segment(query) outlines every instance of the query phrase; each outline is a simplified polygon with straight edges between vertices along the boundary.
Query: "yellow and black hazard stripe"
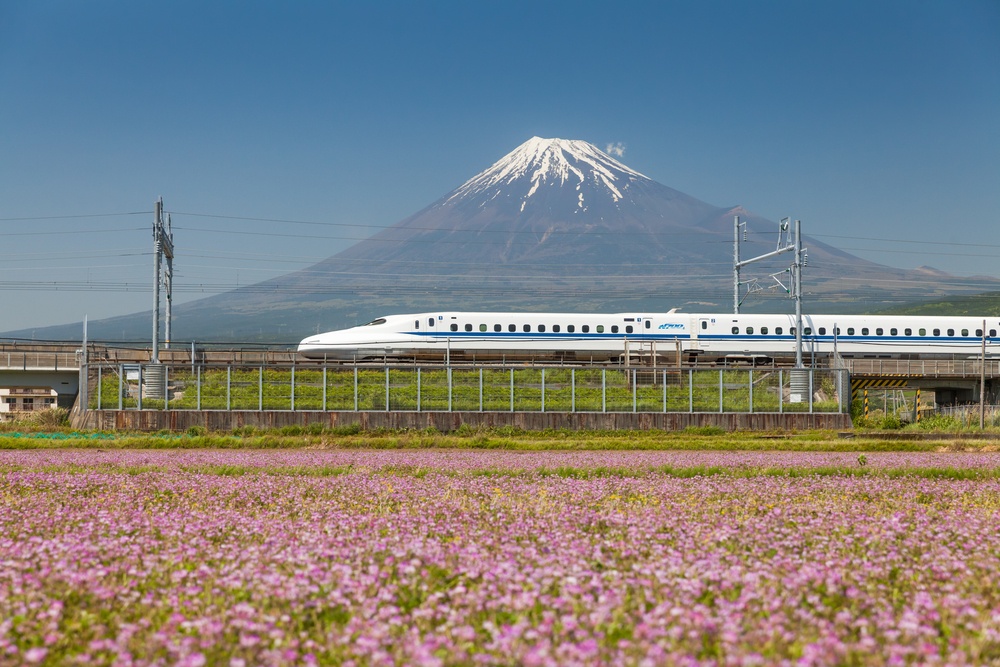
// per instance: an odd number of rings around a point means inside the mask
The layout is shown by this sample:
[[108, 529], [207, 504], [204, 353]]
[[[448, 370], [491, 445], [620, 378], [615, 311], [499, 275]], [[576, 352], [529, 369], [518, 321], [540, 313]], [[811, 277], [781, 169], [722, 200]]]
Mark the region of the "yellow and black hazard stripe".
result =
[[859, 391], [867, 389], [890, 389], [903, 388], [908, 386], [908, 380], [905, 378], [852, 378], [851, 382], [852, 398], [856, 398]]

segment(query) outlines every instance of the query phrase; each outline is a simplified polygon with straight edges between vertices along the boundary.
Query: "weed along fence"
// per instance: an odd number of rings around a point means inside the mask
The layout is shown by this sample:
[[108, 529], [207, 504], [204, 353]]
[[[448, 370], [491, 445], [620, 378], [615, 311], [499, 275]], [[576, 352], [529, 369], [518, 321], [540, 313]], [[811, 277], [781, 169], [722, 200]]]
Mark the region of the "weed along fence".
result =
[[[208, 366], [120, 365], [94, 367], [89, 371], [88, 425], [106, 428], [183, 428], [185, 424], [227, 428], [226, 424], [265, 426], [322, 422], [332, 426], [353, 423], [368, 427], [435, 427], [445, 431], [460, 425], [517, 425], [527, 428], [624, 428], [644, 422], [650, 428], [695, 425], [720, 425], [732, 427], [843, 427], [849, 410], [849, 384], [846, 371], [827, 369], [662, 369], [545, 367], [283, 366]], [[658, 415], [672, 419], [649, 419]]]

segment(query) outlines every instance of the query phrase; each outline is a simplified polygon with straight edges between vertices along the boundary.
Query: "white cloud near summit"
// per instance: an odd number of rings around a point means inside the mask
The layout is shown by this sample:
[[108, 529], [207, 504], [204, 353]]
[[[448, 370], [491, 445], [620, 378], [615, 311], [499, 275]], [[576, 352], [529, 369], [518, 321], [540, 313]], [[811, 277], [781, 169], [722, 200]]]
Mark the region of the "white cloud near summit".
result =
[[626, 147], [622, 142], [617, 142], [613, 143], [608, 143], [606, 147], [605, 152], [610, 155], [618, 157], [623, 157], [625, 153]]

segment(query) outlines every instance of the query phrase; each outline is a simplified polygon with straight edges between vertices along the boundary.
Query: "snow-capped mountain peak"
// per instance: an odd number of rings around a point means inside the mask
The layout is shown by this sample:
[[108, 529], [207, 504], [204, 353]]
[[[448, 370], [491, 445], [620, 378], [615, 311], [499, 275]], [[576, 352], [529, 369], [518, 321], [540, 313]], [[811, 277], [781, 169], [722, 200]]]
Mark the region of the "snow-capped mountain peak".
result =
[[500, 196], [521, 198], [520, 209], [524, 210], [530, 199], [546, 186], [561, 189], [576, 188], [576, 207], [586, 209], [588, 197], [605, 196], [616, 202], [624, 198], [631, 183], [637, 180], [651, 180], [642, 174], [626, 166], [588, 142], [577, 140], [549, 139], [533, 137], [483, 171], [475, 176], [453, 192], [446, 201], [453, 202], [473, 198], [486, 202]]

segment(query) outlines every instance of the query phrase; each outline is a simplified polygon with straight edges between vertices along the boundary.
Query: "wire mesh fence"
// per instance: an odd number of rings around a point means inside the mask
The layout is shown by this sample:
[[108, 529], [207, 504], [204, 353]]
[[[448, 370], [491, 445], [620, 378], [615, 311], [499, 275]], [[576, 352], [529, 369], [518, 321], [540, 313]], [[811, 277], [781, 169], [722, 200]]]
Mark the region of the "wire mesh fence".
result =
[[91, 368], [88, 405], [92, 409], [143, 410], [375, 411], [592, 412], [714, 412], [718, 413], [847, 412], [850, 404], [844, 369], [676, 369], [537, 367], [400, 367], [342, 366], [298, 368], [288, 367], [121, 365]]

